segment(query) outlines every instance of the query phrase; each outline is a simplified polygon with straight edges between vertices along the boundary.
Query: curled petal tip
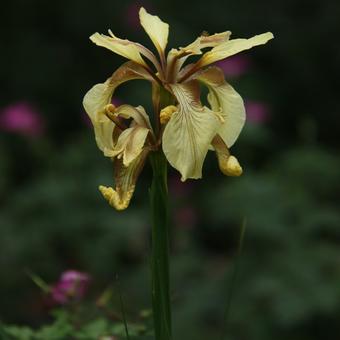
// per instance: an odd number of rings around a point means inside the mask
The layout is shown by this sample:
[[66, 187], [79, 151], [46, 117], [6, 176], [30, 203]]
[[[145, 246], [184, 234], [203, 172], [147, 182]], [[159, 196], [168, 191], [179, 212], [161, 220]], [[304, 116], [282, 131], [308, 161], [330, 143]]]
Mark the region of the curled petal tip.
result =
[[231, 155], [231, 156], [228, 157], [227, 160], [220, 162], [220, 168], [222, 172], [223, 173], [228, 176], [238, 177], [238, 176], [242, 175], [243, 171], [243, 170], [238, 161], [237, 158]]
[[108, 187], [100, 185], [99, 187], [99, 191], [101, 192], [103, 196], [108, 202], [112, 207], [119, 211], [124, 210], [128, 207], [129, 203], [129, 200], [126, 200], [122, 201], [119, 196], [117, 192], [111, 187]]

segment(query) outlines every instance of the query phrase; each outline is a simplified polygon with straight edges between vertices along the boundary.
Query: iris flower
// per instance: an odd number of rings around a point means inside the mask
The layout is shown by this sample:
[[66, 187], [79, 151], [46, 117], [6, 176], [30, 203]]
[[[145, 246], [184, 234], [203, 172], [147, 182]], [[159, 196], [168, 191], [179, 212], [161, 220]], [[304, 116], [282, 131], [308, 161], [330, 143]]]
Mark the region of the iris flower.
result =
[[[216, 152], [220, 170], [227, 176], [240, 176], [242, 169], [236, 157], [232, 156], [229, 150], [237, 139], [245, 123], [245, 110], [242, 98], [224, 78], [223, 71], [215, 66], [211, 66], [216, 62], [258, 45], [263, 45], [273, 38], [273, 34], [269, 32], [255, 36], [249, 39], [230, 39], [231, 32], [227, 31], [210, 35], [204, 33], [189, 45], [171, 50], [166, 54], [169, 30], [169, 25], [156, 16], [150, 14], [142, 7], [139, 13], [141, 25], [152, 41], [157, 51], [158, 57], [147, 48], [138, 43], [116, 37], [109, 29], [109, 35], [96, 33], [89, 37], [91, 41], [129, 60], [117, 69], [105, 82], [93, 86], [84, 97], [83, 105], [93, 124], [97, 145], [104, 155], [113, 160], [114, 168], [115, 188], [100, 186], [100, 191], [110, 204], [119, 211], [128, 206], [134, 191], [137, 179], [149, 153], [161, 147], [169, 163], [180, 172], [182, 181], [201, 178], [203, 162], [209, 150]], [[128, 105], [115, 106], [110, 102], [117, 87], [126, 82], [134, 79], [143, 79], [151, 82], [155, 122], [153, 126], [150, 122], [149, 117], [142, 106], [135, 107]], [[200, 85], [208, 87], [208, 107], [201, 102]], [[191, 56], [196, 56], [197, 61], [192, 63], [187, 62]]]

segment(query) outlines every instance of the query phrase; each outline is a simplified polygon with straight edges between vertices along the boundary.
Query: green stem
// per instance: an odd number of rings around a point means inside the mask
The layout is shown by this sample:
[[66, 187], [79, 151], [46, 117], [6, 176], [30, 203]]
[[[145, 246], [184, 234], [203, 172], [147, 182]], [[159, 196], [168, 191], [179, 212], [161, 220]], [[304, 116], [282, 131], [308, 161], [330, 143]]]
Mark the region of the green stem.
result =
[[154, 324], [155, 336], [156, 340], [171, 340], [171, 314], [170, 295], [169, 272], [169, 246], [168, 223], [168, 200], [167, 177], [167, 161], [162, 151], [152, 152], [150, 156], [153, 174], [152, 184], [150, 190], [150, 199], [152, 219], [152, 257], [151, 261], [152, 271], [152, 303]]

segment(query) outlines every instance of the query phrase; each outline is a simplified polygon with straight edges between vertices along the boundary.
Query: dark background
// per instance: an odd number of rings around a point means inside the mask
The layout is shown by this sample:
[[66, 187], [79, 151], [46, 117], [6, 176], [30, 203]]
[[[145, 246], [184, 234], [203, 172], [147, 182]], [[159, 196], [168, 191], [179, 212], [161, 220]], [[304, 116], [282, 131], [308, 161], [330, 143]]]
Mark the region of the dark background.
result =
[[[109, 28], [120, 37], [151, 45], [138, 23], [137, 10], [141, 4], [170, 24], [170, 47], [185, 46], [205, 30], [211, 33], [231, 30], [234, 37], [250, 37], [270, 30], [276, 37], [266, 45], [243, 53], [241, 59], [235, 57], [226, 72], [226, 77], [247, 102], [249, 120], [233, 150], [246, 171], [241, 178], [225, 178], [218, 170], [214, 155], [206, 158], [203, 180], [180, 183], [178, 174], [171, 169], [169, 176], [172, 223], [172, 284], [175, 339], [195, 340], [219, 337], [242, 220], [247, 217], [247, 229], [229, 316], [228, 333], [230, 339], [283, 340], [337, 339], [340, 332], [340, 202], [339, 115], [340, 2], [334, 1], [244, 1], [93, 1], [83, 0], [57, 1], [11, 0], [1, 4], [0, 92], [0, 317], [3, 322], [38, 326], [49, 320], [41, 293], [26, 274], [29, 269], [49, 282], [55, 282], [62, 271], [72, 268], [88, 272], [92, 277], [91, 295], [95, 296], [119, 274], [129, 313], [132, 317], [138, 310], [149, 307], [149, 224], [147, 188], [150, 182], [149, 165], [143, 170], [131, 207], [123, 213], [114, 212], [104, 201], [97, 190], [98, 184], [112, 184], [111, 164], [96, 147], [92, 132], [81, 104], [83, 96], [93, 84], [104, 81], [124, 59], [91, 43], [88, 38], [95, 31], [104, 33]], [[131, 82], [117, 91], [116, 100], [149, 107], [150, 88], [142, 82]], [[11, 114], [20, 116], [14, 123], [7, 123]], [[21, 115], [30, 117], [28, 123], [20, 124]], [[241, 67], [241, 72], [233, 72], [233, 67]]]

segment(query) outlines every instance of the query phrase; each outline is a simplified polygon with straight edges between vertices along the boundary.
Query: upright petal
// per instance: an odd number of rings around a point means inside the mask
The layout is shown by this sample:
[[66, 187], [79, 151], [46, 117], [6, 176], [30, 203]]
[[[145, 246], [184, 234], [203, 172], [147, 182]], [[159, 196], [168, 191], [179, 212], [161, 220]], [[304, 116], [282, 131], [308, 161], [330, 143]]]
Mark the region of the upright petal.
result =
[[160, 54], [164, 54], [165, 49], [168, 41], [169, 29], [169, 25], [161, 20], [158, 16], [151, 15], [142, 7], [139, 12], [140, 22], [142, 26], [146, 32], [149, 36], [156, 48]]
[[218, 114], [206, 107], [202, 106], [199, 100], [199, 85], [197, 81], [192, 81], [182, 84], [175, 84], [170, 86], [178, 102], [178, 111], [173, 113], [165, 128], [163, 136], [163, 150], [170, 164], [178, 170], [182, 176], [182, 182], [189, 178], [202, 178], [202, 166], [210, 144], [220, 125]]
[[202, 58], [198, 61], [197, 66], [202, 67], [236, 54], [242, 51], [247, 50], [255, 46], [266, 44], [270, 40], [274, 37], [271, 31], [263, 34], [257, 35], [249, 39], [233, 39], [226, 42], [218, 45], [211, 50], [205, 53]]
[[94, 127], [96, 141], [99, 149], [103, 151], [105, 156], [110, 157], [114, 147], [112, 135], [114, 130], [115, 125], [105, 114], [105, 106], [111, 103], [112, 96], [115, 90], [120, 84], [133, 79], [146, 79], [152, 82], [152, 79], [148, 73], [140, 66], [133, 62], [127, 62], [115, 71], [112, 76], [103, 83], [94, 85], [86, 94], [83, 100], [83, 105]]
[[109, 203], [113, 207], [118, 210], [123, 210], [127, 208], [133, 195], [135, 188], [136, 182], [141, 171], [144, 165], [146, 157], [149, 151], [146, 147], [138, 157], [133, 160], [128, 166], [124, 166], [122, 159], [114, 158], [114, 167], [115, 189], [111, 187], [100, 186], [99, 189], [104, 197]]
[[246, 117], [244, 103], [240, 95], [225, 81], [223, 71], [216, 67], [211, 67], [198, 74], [197, 79], [205, 84], [209, 89], [208, 100], [212, 108], [212, 110], [217, 111], [221, 110], [221, 114], [224, 121], [218, 131], [219, 134], [228, 147], [230, 147], [234, 144], [240, 133], [244, 125]]

